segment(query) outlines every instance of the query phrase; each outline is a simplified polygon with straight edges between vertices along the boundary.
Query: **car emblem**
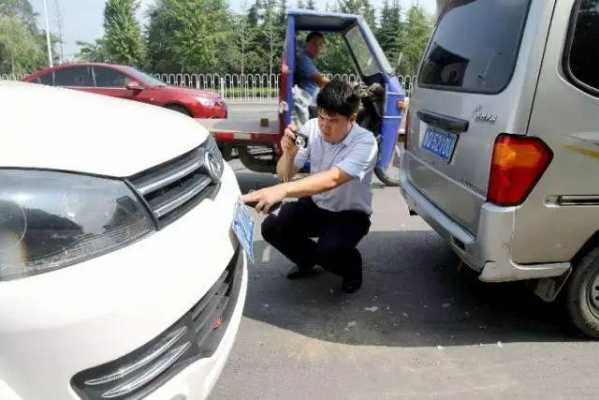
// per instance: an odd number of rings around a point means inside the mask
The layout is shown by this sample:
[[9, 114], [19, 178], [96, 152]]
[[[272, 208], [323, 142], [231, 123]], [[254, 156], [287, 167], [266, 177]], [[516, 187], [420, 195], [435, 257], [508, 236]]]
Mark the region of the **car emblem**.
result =
[[220, 183], [220, 178], [221, 166], [219, 161], [215, 154], [211, 152], [206, 152], [204, 158], [204, 167], [206, 171], [214, 183]]

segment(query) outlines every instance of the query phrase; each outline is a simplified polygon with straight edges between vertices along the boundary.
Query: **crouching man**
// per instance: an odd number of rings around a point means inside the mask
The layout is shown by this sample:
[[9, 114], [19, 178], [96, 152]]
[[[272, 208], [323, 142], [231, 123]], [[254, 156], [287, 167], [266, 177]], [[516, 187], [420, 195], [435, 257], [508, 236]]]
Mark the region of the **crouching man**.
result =
[[[306, 147], [299, 147], [296, 143], [297, 132], [292, 124], [286, 129], [281, 144], [283, 153], [277, 165], [277, 174], [283, 183], [244, 195], [242, 200], [247, 203], [257, 203], [255, 207], [258, 212], [268, 213], [272, 206], [286, 198], [298, 198], [298, 202], [286, 202], [277, 214], [270, 214], [262, 224], [262, 234], [264, 239], [292, 261], [295, 265], [287, 275], [288, 279], [299, 279], [309, 276], [316, 265], [342, 277], [342, 290], [348, 293], [356, 292], [362, 286], [362, 258], [357, 248], [358, 243], [369, 232], [372, 197], [370, 185], [377, 155], [377, 144], [373, 134], [355, 123], [360, 101], [357, 93], [346, 83], [339, 81], [331, 81], [317, 95], [318, 118], [308, 121], [298, 133], [307, 139]], [[310, 163], [311, 174], [303, 179], [290, 181], [306, 162]]]

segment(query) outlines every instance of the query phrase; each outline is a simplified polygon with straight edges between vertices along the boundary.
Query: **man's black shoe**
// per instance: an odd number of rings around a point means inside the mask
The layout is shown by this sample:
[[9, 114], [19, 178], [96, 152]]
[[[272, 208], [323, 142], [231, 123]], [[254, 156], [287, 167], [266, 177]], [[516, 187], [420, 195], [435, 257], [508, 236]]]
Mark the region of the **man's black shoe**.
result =
[[287, 275], [287, 278], [291, 280], [296, 280], [306, 278], [313, 275], [315, 273], [315, 269], [313, 267], [307, 268], [301, 268], [297, 266], [293, 266], [295, 267], [291, 268]]

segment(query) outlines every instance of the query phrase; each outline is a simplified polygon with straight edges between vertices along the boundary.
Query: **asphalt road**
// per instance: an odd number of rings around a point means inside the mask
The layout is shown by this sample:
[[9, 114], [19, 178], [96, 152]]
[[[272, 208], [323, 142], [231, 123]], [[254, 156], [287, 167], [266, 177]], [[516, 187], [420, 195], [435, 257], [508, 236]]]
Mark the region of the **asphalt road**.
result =
[[[466, 268], [462, 268], [444, 241], [418, 217], [410, 217], [399, 190], [374, 183], [374, 213], [371, 231], [359, 246], [365, 261], [365, 277], [363, 289], [349, 296], [340, 291], [340, 279], [323, 271], [305, 281], [290, 281], [283, 277], [292, 264], [262, 240], [258, 228], [256, 232], [256, 264], [249, 267], [249, 287], [243, 320], [229, 361], [211, 396], [211, 400], [336, 399], [599, 399], [599, 384], [595, 372], [599, 362], [599, 344], [577, 336], [566, 321], [563, 309], [559, 304], [546, 304], [539, 300], [522, 284], [482, 284]], [[273, 176], [251, 173], [233, 161], [242, 190], [264, 187], [275, 182]]]

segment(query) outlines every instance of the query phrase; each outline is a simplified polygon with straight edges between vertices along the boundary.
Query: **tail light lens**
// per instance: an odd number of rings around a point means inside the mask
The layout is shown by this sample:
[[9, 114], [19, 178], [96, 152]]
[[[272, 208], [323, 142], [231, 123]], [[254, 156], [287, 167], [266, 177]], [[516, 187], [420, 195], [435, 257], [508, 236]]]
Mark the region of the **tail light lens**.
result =
[[550, 163], [553, 157], [553, 153], [545, 143], [538, 138], [501, 134], [496, 140], [494, 147], [487, 200], [501, 206], [512, 206], [521, 204], [532, 190]]
[[409, 144], [410, 132], [411, 131], [410, 126], [410, 113], [409, 108], [406, 114], [405, 129], [404, 148], [407, 150], [409, 148]]

